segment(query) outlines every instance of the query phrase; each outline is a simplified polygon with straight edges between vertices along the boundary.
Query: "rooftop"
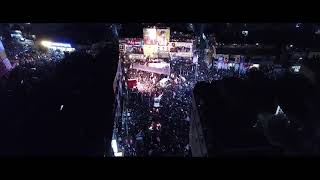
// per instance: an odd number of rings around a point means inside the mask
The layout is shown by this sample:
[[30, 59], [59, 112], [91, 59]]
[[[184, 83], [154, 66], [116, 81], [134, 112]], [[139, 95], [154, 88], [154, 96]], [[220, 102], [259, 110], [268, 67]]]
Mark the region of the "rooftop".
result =
[[302, 121], [301, 123], [307, 123], [308, 121], [304, 119], [310, 111], [308, 109], [311, 103], [308, 99], [308, 92], [312, 93], [312, 88], [303, 77], [288, 77], [277, 81], [264, 79], [244, 80], [232, 78], [210, 83], [204, 82], [198, 83], [194, 89], [194, 94], [198, 108], [206, 142], [210, 153], [225, 152], [241, 152], [256, 151], [269, 153], [273, 149], [277, 151], [270, 143], [262, 132], [254, 127], [260, 113], [274, 114], [279, 104], [283, 110], [290, 118]]

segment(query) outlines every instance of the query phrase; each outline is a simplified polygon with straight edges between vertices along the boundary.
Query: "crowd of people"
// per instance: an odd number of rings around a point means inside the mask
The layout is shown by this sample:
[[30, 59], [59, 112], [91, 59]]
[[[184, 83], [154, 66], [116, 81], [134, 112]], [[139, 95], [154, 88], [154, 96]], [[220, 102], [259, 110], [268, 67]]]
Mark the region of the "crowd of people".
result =
[[[105, 88], [101, 88], [101, 83], [106, 81], [104, 65], [105, 57], [109, 56], [109, 51], [103, 56], [92, 57], [88, 54], [74, 55], [65, 55], [57, 51], [45, 51], [30, 45], [23, 45], [11, 40], [4, 41], [8, 58], [17, 64], [13, 70], [6, 76], [0, 79], [0, 95], [3, 100], [1, 105], [5, 120], [3, 125], [4, 129], [3, 133], [11, 133], [14, 138], [13, 142], [22, 141], [21, 146], [14, 147], [15, 150], [21, 148], [22, 153], [63, 152], [62, 147], [70, 147], [70, 155], [76, 149], [71, 145], [76, 143], [79, 148], [85, 145], [87, 141], [81, 141], [80, 138], [85, 138], [98, 129], [91, 125], [89, 129], [84, 127], [91, 116], [98, 117], [107, 107], [88, 106], [107, 94], [112, 94]], [[190, 156], [189, 133], [189, 123], [191, 118], [192, 104], [192, 91], [195, 84], [200, 81], [212, 81], [233, 76], [246, 78], [246, 73], [241, 73], [235, 68], [219, 68], [215, 65], [210, 66], [205, 62], [206, 57], [197, 50], [196, 54], [200, 59], [193, 63], [192, 58], [175, 57], [164, 61], [170, 64], [170, 75], [160, 74], [139, 70], [132, 68], [132, 63], [137, 61], [129, 60], [127, 56], [122, 57], [124, 80], [137, 79], [136, 88], [125, 88], [124, 103], [125, 121], [120, 132], [120, 148], [125, 149], [125, 156]], [[59, 136], [63, 146], [54, 150], [53, 144], [42, 148], [40, 144], [47, 140], [35, 136], [40, 135], [49, 138], [47, 143], [55, 141], [53, 129], [59, 129], [65, 125]], [[39, 134], [26, 132], [34, 126], [49, 126], [41, 119], [46, 119], [53, 127], [46, 132], [36, 129]], [[261, 68], [264, 73], [272, 75], [275, 70], [271, 67]], [[158, 63], [150, 58], [146, 61], [140, 61], [141, 64]], [[24, 123], [22, 116], [29, 120], [34, 116], [34, 120]], [[97, 142], [99, 137], [95, 139], [87, 138], [88, 142]], [[103, 129], [98, 130], [101, 135], [109, 131]], [[76, 115], [77, 120], [73, 116], [78, 113], [80, 108], [83, 115]], [[104, 124], [105, 118], [95, 124]], [[77, 59], [77, 63], [70, 64], [72, 59]], [[39, 150], [31, 150], [33, 146], [38, 146]], [[73, 135], [68, 140], [69, 129]], [[8, 149], [2, 149], [7, 153], [11, 151], [19, 153]], [[62, 119], [69, 119], [69, 121], [61, 122]], [[75, 123], [79, 127], [72, 128]], [[87, 153], [95, 153], [88, 149]], [[79, 140], [72, 139], [80, 136]], [[80, 102], [81, 96], [85, 98]], [[21, 112], [15, 115], [15, 111]], [[15, 127], [15, 123], [21, 125]], [[109, 78], [115, 77], [111, 74]], [[81, 123], [76, 123], [78, 119]], [[31, 141], [32, 138], [37, 140]]]
[[18, 63], [27, 63], [37, 61], [53, 61], [55, 62], [60, 60], [64, 58], [64, 52], [62, 52], [58, 50], [54, 51], [55, 50], [49, 50], [38, 47], [34, 44], [24, 44], [18, 41], [9, 39], [4, 41], [4, 42], [6, 46], [8, 58], [12, 61], [18, 61]]
[[[120, 146], [124, 151], [126, 156], [186, 156], [190, 155], [190, 148], [188, 143], [189, 137], [189, 122], [191, 118], [192, 100], [192, 90], [195, 84], [199, 81], [209, 81], [216, 80], [226, 75], [226, 73], [232, 71], [229, 69], [224, 71], [213, 68], [208, 68], [203, 56], [199, 55], [201, 60], [197, 63], [193, 63], [189, 58], [178, 57], [169, 59], [170, 65], [170, 75], [159, 74], [133, 69], [131, 64], [136, 61], [129, 61], [124, 55], [122, 60], [125, 80], [136, 79], [137, 83], [135, 88], [130, 88], [126, 86], [125, 107], [124, 111], [130, 115], [125, 120], [122, 132], [120, 136]], [[152, 128], [153, 124], [159, 124], [160, 128]]]
[[[139, 70], [132, 68], [132, 63], [138, 62], [145, 65], [150, 61], [150, 58], [142, 60], [136, 60], [134, 61], [122, 56], [120, 61], [124, 70], [124, 82], [130, 79], [135, 79], [137, 83], [135, 87], [124, 86], [126, 94], [125, 99], [124, 111], [129, 113], [129, 117], [123, 119], [124, 127], [119, 139], [123, 140], [119, 142], [120, 146], [124, 151], [126, 156], [186, 156], [190, 155], [189, 134], [189, 122], [191, 118], [192, 104], [192, 92], [193, 88], [197, 82], [204, 81], [210, 82], [230, 77], [234, 77], [244, 79], [251, 78], [248, 72], [259, 71], [263, 76], [271, 79], [275, 79], [285, 72], [284, 68], [274, 66], [272, 63], [267, 65], [255, 66], [251, 63], [237, 62], [227, 62], [216, 59], [210, 54], [201, 49], [201, 46], [196, 46], [193, 52], [193, 56], [197, 56], [198, 59], [181, 57], [171, 57], [168, 61], [170, 64], [170, 75], [160, 74]], [[161, 128], [152, 128], [154, 124], [159, 124]], [[208, 58], [212, 58], [212, 61], [207, 61]]]
[[46, 50], [38, 48], [33, 44], [32, 45], [28, 44], [23, 44], [18, 41], [11, 39], [7, 39], [3, 41], [5, 45], [6, 49], [5, 49], [9, 60], [10, 60], [14, 67], [12, 71], [8, 73], [5, 77], [1, 79], [2, 86], [5, 87], [10, 87], [10, 86], [14, 87], [18, 84], [22, 86], [33, 88], [35, 86], [34, 83], [47, 79], [54, 76], [54, 71], [58, 62], [65, 57], [64, 52], [56, 51]]
[[180, 32], [176, 32], [176, 31], [170, 34], [171, 37], [170, 38], [171, 42], [192, 42], [192, 41], [195, 37], [194, 35], [186, 33]]
[[[146, 72], [133, 69], [130, 69], [130, 65], [126, 65], [127, 70], [126, 79], [137, 79], [138, 85], [134, 89], [127, 88], [128, 93], [126, 109], [130, 114], [129, 122], [126, 122], [129, 130], [124, 132], [123, 136], [128, 136], [134, 144], [130, 146], [130, 140], [126, 141], [128, 145], [124, 142], [124, 147], [131, 147], [124, 152], [134, 152], [134, 154], [125, 154], [128, 155], [136, 155], [140, 156], [155, 155], [172, 155], [183, 156], [185, 152], [185, 148], [188, 143], [188, 137], [189, 133], [188, 124], [190, 119], [191, 101], [191, 92], [192, 90], [191, 81], [187, 82], [187, 69], [182, 69], [181, 74], [177, 73], [173, 73], [169, 76]], [[144, 134], [143, 140], [136, 141], [136, 134]], [[160, 80], [165, 78], [168, 79], [166, 84], [160, 84]], [[176, 72], [175, 70], [180, 68], [173, 65], [171, 71]], [[155, 102], [158, 97], [160, 106], [155, 106]], [[153, 126], [159, 127], [154, 129]], [[186, 74], [185, 78], [182, 74]], [[190, 72], [190, 77], [192, 76]]]

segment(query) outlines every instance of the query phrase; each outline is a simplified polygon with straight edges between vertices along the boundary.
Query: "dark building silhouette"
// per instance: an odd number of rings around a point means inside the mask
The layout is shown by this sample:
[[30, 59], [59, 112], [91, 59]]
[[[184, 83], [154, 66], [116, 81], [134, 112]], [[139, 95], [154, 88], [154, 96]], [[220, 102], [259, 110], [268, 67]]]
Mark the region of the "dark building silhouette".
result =
[[29, 156], [84, 156], [103, 157], [106, 152], [110, 152], [113, 123], [113, 118], [112, 116], [114, 100], [113, 83], [118, 58], [117, 47], [110, 45], [101, 49], [99, 54], [95, 58], [84, 52], [76, 52], [67, 56], [53, 70], [48, 67], [44, 68], [38, 75], [41, 79], [29, 81], [28, 76], [23, 76], [26, 82], [17, 86], [10, 86], [10, 83], [14, 84], [23, 71], [18, 67], [11, 72], [8, 80], [2, 79], [1, 82], [6, 83], [6, 87], [1, 88], [1, 130], [1, 146], [0, 155]]
[[[197, 157], [216, 156], [242, 156], [261, 155], [268, 156], [296, 154], [306, 154], [317, 153], [315, 146], [317, 143], [317, 133], [319, 125], [316, 125], [318, 114], [314, 109], [320, 105], [311, 97], [318, 97], [314, 88], [305, 77], [288, 75], [281, 79], [277, 80], [271, 80], [255, 75], [246, 80], [234, 79], [226, 79], [210, 83], [201, 82], [196, 85], [193, 92], [193, 107], [190, 130], [190, 142], [192, 150], [192, 155]], [[284, 114], [280, 115], [276, 114], [278, 105], [283, 110]]]

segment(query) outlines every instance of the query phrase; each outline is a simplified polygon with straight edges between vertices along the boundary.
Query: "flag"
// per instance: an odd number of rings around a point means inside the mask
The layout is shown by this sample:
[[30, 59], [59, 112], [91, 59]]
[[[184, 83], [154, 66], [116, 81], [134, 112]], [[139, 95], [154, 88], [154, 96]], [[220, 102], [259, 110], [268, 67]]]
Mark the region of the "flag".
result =
[[129, 79], [127, 82], [128, 87], [131, 89], [137, 86], [137, 80], [135, 79]]

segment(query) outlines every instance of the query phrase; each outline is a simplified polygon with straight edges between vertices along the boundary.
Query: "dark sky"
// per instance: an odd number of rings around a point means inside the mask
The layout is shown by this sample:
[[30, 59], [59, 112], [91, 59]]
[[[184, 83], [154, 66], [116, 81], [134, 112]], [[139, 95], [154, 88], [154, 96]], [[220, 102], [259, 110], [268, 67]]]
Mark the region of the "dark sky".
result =
[[38, 38], [47, 38], [56, 41], [74, 43], [78, 43], [83, 44], [102, 41], [107, 39], [107, 36], [110, 35], [109, 30], [106, 25], [107, 24], [99, 23], [33, 23], [32, 26], [32, 30], [36, 35], [37, 33]]
[[[310, 46], [314, 41], [317, 45], [318, 38], [314, 39], [312, 24], [308, 23], [304, 23], [302, 28], [295, 28], [295, 23], [231, 23], [230, 27], [226, 27], [226, 23], [210, 23], [205, 25], [205, 32], [209, 34], [215, 32], [217, 36], [217, 40], [229, 42], [238, 41], [242, 39], [241, 30], [249, 30], [249, 35], [245, 38], [245, 42], [250, 43], [254, 43], [258, 42], [263, 43], [275, 43], [279, 42], [288, 43], [306, 43]], [[112, 35], [110, 27], [111, 24], [107, 25], [107, 23], [41, 23], [43, 24], [32, 23], [32, 29], [38, 36], [38, 38], [48, 38], [55, 41], [73, 43], [88, 44], [106, 40], [111, 38]], [[149, 25], [158, 25], [154, 23], [122, 23], [122, 28], [119, 33], [120, 37], [142, 37], [143, 27]], [[187, 23], [164, 23], [163, 26], [170, 26], [171, 30], [173, 30], [188, 32], [186, 27]]]

